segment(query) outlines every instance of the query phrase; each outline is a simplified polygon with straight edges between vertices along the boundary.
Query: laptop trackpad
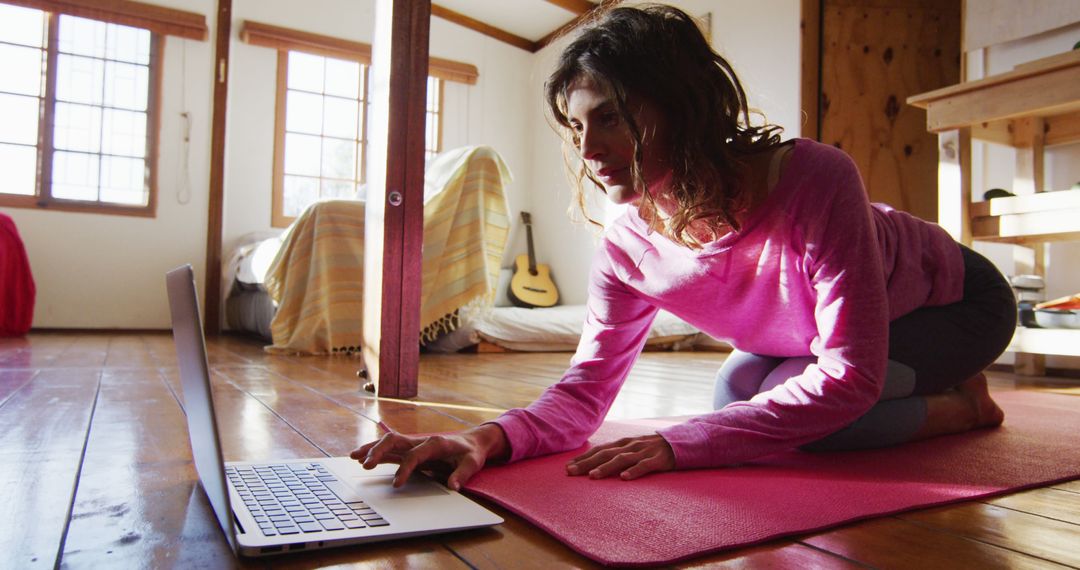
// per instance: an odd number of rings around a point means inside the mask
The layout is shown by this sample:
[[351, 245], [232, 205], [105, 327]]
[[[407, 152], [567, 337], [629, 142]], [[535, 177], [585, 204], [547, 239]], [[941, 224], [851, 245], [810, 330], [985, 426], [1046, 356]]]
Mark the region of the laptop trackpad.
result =
[[338, 481], [326, 482], [327, 486], [345, 502], [368, 500], [379, 498], [420, 498], [447, 495], [449, 491], [440, 485], [422, 476], [413, 476], [403, 487], [395, 489], [392, 484], [393, 480], [393, 475], [376, 475], [370, 476], [350, 477], [346, 479], [347, 484]]

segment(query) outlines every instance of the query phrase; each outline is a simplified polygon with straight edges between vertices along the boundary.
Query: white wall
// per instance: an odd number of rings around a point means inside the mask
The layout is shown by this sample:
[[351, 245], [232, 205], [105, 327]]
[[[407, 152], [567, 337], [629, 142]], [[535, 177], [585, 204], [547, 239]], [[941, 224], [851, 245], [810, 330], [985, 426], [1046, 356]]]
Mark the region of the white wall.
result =
[[[785, 127], [785, 137], [798, 137], [801, 131], [800, 97], [800, 4], [798, 0], [680, 0], [669, 2], [697, 17], [711, 12], [713, 47], [732, 63], [747, 93], [751, 107], [762, 110], [769, 121]], [[596, 242], [596, 232], [587, 224], [571, 222], [567, 214], [572, 194], [565, 173], [560, 140], [548, 125], [543, 113], [543, 83], [554, 66], [560, 51], [566, 44], [566, 40], [548, 45], [536, 55], [530, 79], [530, 107], [536, 112], [532, 129], [533, 171], [528, 197], [520, 203], [533, 214], [535, 243], [539, 261], [550, 265], [564, 304], [584, 304], [589, 267]], [[516, 253], [524, 252], [524, 239], [519, 234], [511, 241]], [[597, 210], [592, 217], [603, 220], [606, 212]]]
[[[1018, 40], [974, 51], [969, 54], [968, 81], [1010, 71], [1015, 65], [1068, 51], [1080, 37], [1080, 22], [1069, 26]], [[987, 189], [996, 187], [1012, 189], [1015, 160], [1015, 150], [1004, 146], [976, 141], [973, 145], [973, 199], [981, 200], [981, 194]], [[1055, 242], [1046, 245], [1046, 298], [1050, 299], [1076, 293], [1080, 288], [1080, 242]], [[1045, 171], [1046, 190], [1063, 190], [1080, 181], [1080, 143], [1049, 148], [1046, 152]], [[1030, 273], [1033, 261], [1030, 249], [1011, 245], [976, 242], [975, 249], [990, 257], [1004, 274], [1011, 275]], [[1078, 359], [1050, 356], [1047, 361], [1049, 367], [1074, 367]]]
[[[164, 283], [164, 272], [184, 262], [192, 262], [201, 275], [204, 266], [208, 202], [206, 186], [209, 175], [209, 141], [212, 92], [211, 77], [212, 41], [202, 42], [171, 37], [165, 40], [163, 77], [157, 217], [147, 218], [2, 207], [15, 221], [27, 249], [37, 288], [33, 327], [86, 328], [165, 328], [169, 322]], [[211, 0], [148, 0], [152, 3], [207, 15], [208, 27], [214, 29], [215, 2]], [[191, 116], [190, 163], [184, 163], [183, 120], [180, 114], [186, 110]]]

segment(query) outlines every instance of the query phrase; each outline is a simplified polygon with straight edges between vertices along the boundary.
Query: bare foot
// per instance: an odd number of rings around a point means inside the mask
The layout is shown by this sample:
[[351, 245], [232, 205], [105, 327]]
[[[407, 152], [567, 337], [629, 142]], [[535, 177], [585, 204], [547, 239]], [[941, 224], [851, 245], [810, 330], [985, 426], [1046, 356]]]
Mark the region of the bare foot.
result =
[[990, 396], [987, 386], [986, 378], [983, 373], [979, 373], [956, 387], [941, 393], [924, 396], [927, 407], [927, 417], [923, 427], [911, 438], [915, 440], [924, 439], [941, 435], [960, 433], [975, 429], [997, 426], [1003, 422], [1004, 414]]
[[1004, 412], [991, 397], [988, 388], [985, 374], [981, 372], [957, 386], [956, 391], [967, 398], [976, 412], [975, 428], [999, 426], [1004, 420]]

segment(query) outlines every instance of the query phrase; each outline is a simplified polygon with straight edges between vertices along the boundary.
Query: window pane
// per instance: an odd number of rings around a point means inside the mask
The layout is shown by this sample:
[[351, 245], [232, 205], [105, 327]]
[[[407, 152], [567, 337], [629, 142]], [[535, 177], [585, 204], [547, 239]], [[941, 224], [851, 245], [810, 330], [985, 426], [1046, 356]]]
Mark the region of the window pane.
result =
[[61, 15], [59, 25], [58, 48], [63, 53], [75, 54], [101, 58], [105, 56], [105, 43], [107, 23], [65, 15]]
[[7, 42], [38, 47], [45, 47], [44, 38], [44, 27], [45, 23], [44, 12], [32, 9], [0, 4], [0, 40]]
[[102, 104], [102, 98], [104, 75], [104, 61], [75, 56], [61, 55], [58, 58], [57, 81], [57, 98], [64, 101], [93, 104]]
[[57, 151], [53, 154], [52, 194], [55, 198], [93, 201], [97, 200], [99, 157], [95, 155]]
[[322, 176], [330, 178], [347, 179], [352, 180], [355, 174], [355, 141], [326, 138], [323, 141], [323, 159]]
[[287, 133], [285, 139], [285, 173], [312, 176], [318, 176], [320, 167], [320, 153], [321, 141], [320, 137]]
[[323, 183], [321, 197], [326, 198], [353, 199], [355, 196], [355, 182], [331, 180], [324, 180]]
[[359, 98], [360, 76], [360, 63], [356, 62], [327, 58], [326, 63], [325, 90], [326, 94], [355, 99]]
[[287, 88], [322, 93], [324, 85], [324, 63], [326, 58], [291, 51], [289, 52]]
[[0, 142], [6, 142], [37, 145], [40, 101], [37, 97], [30, 97], [14, 95], [0, 94]]
[[106, 109], [103, 116], [102, 153], [121, 155], [143, 158], [146, 154], [146, 113]]
[[145, 162], [141, 159], [103, 156], [101, 160], [102, 175], [101, 200], [106, 202], [133, 205], [146, 205], [148, 195], [146, 185]]
[[319, 95], [289, 90], [287, 94], [286, 105], [286, 130], [292, 132], [299, 132], [313, 134], [321, 134], [323, 107], [322, 109], [323, 97]]
[[3, 62], [3, 70], [0, 74], [0, 91], [37, 96], [41, 94], [43, 86], [44, 50], [34, 48], [5, 45], [0, 45], [0, 62]]
[[439, 88], [437, 79], [429, 76], [427, 80], [426, 91], [427, 98], [426, 111], [437, 111], [438, 107], [438, 96]]
[[284, 181], [284, 194], [283, 215], [290, 217], [296, 217], [309, 205], [315, 202], [318, 198], [318, 180], [314, 178], [310, 178], [291, 176], [285, 176]]
[[148, 67], [144, 66], [114, 62], [105, 62], [105, 94], [104, 103], [109, 106], [135, 110], [143, 110], [147, 108], [149, 73]]
[[57, 103], [55, 115], [54, 146], [58, 149], [92, 152], [100, 152], [101, 126], [101, 108], [63, 103]]
[[439, 130], [440, 116], [435, 113], [426, 113], [426, 140], [425, 149], [430, 151], [437, 152], [439, 151]]
[[119, 25], [109, 24], [107, 30], [106, 57], [110, 59], [139, 64], [148, 65], [150, 58], [150, 50], [151, 34], [148, 30]]
[[358, 127], [357, 121], [358, 107], [358, 102], [354, 100], [326, 97], [323, 129], [323, 133], [328, 136], [353, 139], [357, 139]]
[[0, 193], [24, 195], [35, 195], [37, 151], [35, 147], [21, 146], [6, 144], [0, 144], [0, 169], [3, 173], [4, 184], [0, 184]]

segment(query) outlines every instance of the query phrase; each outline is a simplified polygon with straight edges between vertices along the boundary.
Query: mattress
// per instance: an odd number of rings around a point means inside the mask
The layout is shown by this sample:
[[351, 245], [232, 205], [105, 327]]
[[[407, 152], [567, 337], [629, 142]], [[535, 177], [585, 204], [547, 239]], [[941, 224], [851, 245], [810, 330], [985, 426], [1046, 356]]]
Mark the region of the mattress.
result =
[[[425, 345], [424, 349], [433, 352], [455, 352], [482, 342], [487, 342], [509, 350], [545, 352], [554, 351], [575, 351], [581, 335], [585, 316], [585, 305], [562, 305], [546, 308], [496, 307], [479, 311], [462, 311], [459, 316], [460, 322], [456, 330]], [[707, 338], [695, 328], [668, 312], [661, 310], [652, 324], [646, 344], [650, 348], [663, 348], [675, 350], [697, 348], [707, 343], [718, 347], [717, 342]]]

